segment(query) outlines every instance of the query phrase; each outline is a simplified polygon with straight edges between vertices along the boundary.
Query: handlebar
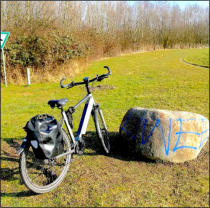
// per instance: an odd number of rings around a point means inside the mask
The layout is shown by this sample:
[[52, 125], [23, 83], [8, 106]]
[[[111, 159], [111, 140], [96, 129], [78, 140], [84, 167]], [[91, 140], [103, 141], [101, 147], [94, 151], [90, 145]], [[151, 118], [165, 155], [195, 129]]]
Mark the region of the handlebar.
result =
[[104, 66], [104, 69], [105, 67], [108, 71], [108, 73], [100, 75], [100, 76], [98, 75], [94, 78], [90, 80], [86, 77], [83, 79], [85, 81], [81, 82], [74, 82], [72, 81], [71, 83], [64, 85], [63, 82], [65, 79], [66, 78], [62, 78], [60, 82], [61, 89], [62, 88], [66, 88], [68, 89], [78, 85], [86, 84], [86, 85], [91, 82], [96, 81], [101, 81], [105, 78], [108, 78], [109, 75], [111, 75], [111, 71], [108, 66]]

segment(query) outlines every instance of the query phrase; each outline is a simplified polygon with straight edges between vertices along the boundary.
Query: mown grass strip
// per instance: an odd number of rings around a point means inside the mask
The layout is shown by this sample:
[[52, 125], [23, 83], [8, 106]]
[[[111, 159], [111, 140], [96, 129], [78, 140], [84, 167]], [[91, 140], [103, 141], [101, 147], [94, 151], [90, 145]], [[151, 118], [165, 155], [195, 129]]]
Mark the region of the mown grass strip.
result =
[[209, 66], [207, 66], [196, 64], [190, 63], [186, 61], [183, 59], [182, 60], [182, 61], [188, 64], [192, 64], [190, 65], [201, 67], [210, 69], [209, 68]]
[[193, 65], [202, 67], [209, 68], [209, 49], [207, 48], [203, 49], [199, 49], [198, 48], [197, 53], [193, 52], [182, 59], [185, 61], [185, 62]]

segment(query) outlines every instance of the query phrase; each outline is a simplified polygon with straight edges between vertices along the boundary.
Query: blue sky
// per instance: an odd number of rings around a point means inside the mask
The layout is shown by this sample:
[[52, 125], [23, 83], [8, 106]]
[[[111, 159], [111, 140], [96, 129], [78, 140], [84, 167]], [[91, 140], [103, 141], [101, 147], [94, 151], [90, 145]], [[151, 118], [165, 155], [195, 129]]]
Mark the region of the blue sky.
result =
[[172, 5], [174, 3], [178, 4], [181, 8], [185, 8], [186, 5], [195, 4], [195, 3], [199, 5], [200, 6], [205, 7], [209, 7], [209, 1], [171, 1]]
[[[182, 10], [184, 8], [188, 5], [197, 4], [198, 4], [198, 5], [203, 7], [206, 8], [204, 7], [209, 7], [209, 1], [167, 1], [165, 2], [169, 2], [173, 5], [174, 4], [178, 4]], [[135, 1], [131, 1], [133, 0], [129, 1], [129, 2], [131, 5], [135, 3]], [[152, 2], [159, 2], [157, 1], [149, 1]]]

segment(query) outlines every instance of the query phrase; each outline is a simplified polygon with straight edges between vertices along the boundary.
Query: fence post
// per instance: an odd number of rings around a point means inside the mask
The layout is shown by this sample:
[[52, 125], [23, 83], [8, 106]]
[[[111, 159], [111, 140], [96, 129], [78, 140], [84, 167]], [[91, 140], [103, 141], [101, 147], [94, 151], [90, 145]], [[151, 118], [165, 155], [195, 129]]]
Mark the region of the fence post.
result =
[[31, 84], [30, 79], [30, 70], [31, 69], [27, 68], [27, 85], [30, 85]]
[[5, 86], [6, 88], [7, 86], [7, 79], [5, 66], [5, 62], [4, 51], [2, 47], [2, 49], [3, 63], [4, 76]]

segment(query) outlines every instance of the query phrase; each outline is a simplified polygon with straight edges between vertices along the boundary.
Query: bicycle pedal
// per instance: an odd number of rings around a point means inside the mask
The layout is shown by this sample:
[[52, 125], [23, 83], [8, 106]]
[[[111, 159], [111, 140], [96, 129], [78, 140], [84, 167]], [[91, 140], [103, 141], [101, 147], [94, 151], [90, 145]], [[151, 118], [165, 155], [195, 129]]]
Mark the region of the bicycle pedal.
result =
[[84, 152], [83, 148], [77, 147], [75, 153], [79, 155], [82, 155]]
[[85, 151], [79, 150], [77, 154], [82, 155], [84, 152]]

